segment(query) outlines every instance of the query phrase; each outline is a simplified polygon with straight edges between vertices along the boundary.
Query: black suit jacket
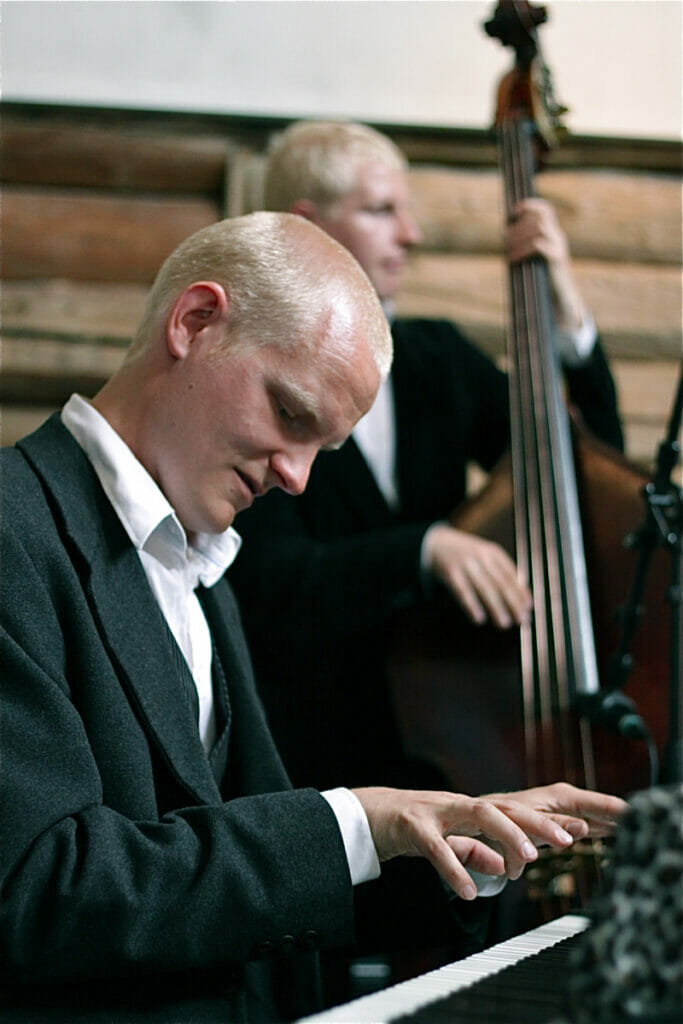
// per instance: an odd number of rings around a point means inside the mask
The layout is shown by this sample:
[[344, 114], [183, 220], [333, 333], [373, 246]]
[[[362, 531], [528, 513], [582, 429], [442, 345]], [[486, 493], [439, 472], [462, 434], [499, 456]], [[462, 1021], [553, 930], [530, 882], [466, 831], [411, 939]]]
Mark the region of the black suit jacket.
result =
[[[229, 574], [238, 597], [262, 695], [278, 746], [295, 784], [329, 786], [344, 778], [354, 784], [374, 782], [391, 785], [442, 784], [443, 780], [404, 757], [384, 672], [385, 636], [397, 612], [431, 598], [433, 589], [420, 570], [420, 548], [426, 529], [435, 521], [449, 516], [465, 496], [467, 464], [473, 461], [489, 471], [505, 452], [509, 439], [508, 378], [448, 321], [398, 319], [393, 326], [394, 360], [391, 372], [394, 386], [399, 510], [390, 510], [352, 437], [339, 451], [319, 453], [304, 493], [296, 498], [274, 491], [237, 517], [236, 526], [245, 542]], [[599, 343], [586, 367], [566, 371], [570, 396], [593, 431], [616, 446], [622, 445], [614, 385]]]
[[[349, 945], [354, 939], [354, 897], [339, 829], [327, 802], [314, 789], [292, 791], [254, 689], [251, 667], [234, 600], [226, 580], [200, 593], [224, 678], [222, 731], [210, 759], [199, 742], [188, 670], [163, 620], [139, 560], [83, 452], [56, 416], [34, 434], [2, 454], [2, 737], [0, 877], [2, 884], [0, 983], [0, 1020], [40, 1020], [40, 1008], [66, 1006], [62, 1020], [78, 1020], [77, 1010], [103, 1007], [103, 1019], [131, 1021], [141, 1006], [180, 1005], [162, 1020], [276, 1021], [312, 1011], [318, 999], [317, 950]], [[442, 911], [444, 928], [453, 928], [446, 904], [432, 871], [426, 883]], [[391, 886], [391, 871], [378, 884]], [[360, 934], [367, 930], [359, 909]]]

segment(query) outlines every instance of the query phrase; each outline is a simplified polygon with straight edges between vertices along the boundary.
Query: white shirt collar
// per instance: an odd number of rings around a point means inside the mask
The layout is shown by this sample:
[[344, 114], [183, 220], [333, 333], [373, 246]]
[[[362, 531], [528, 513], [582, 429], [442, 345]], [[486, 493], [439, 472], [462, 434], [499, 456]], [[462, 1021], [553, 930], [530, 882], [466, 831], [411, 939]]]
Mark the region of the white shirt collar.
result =
[[120, 519], [131, 541], [138, 551], [145, 551], [170, 568], [177, 568], [184, 564], [193, 567], [196, 581], [211, 587], [223, 574], [235, 558], [241, 545], [241, 538], [231, 526], [221, 534], [197, 534], [191, 547], [174, 510], [152, 477], [109, 423], [87, 400], [73, 394], [62, 410], [62, 421], [89, 458], [106, 494]]

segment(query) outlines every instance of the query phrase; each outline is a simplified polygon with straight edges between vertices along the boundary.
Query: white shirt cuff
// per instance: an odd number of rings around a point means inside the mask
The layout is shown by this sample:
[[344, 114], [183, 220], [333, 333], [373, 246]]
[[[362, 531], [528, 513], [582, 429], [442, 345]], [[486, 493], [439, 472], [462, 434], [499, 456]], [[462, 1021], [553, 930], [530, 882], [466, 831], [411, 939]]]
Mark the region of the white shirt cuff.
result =
[[556, 336], [557, 351], [564, 363], [571, 367], [578, 367], [588, 360], [594, 348], [597, 338], [597, 327], [592, 316], [588, 313], [580, 327], [571, 331], [557, 329]]
[[355, 885], [380, 877], [380, 866], [366, 814], [358, 798], [347, 788], [337, 788], [320, 793], [329, 804], [338, 822], [347, 858], [352, 884]]
[[431, 571], [431, 551], [429, 551], [429, 542], [434, 526], [451, 525], [445, 520], [438, 520], [431, 524], [426, 531], [422, 539], [420, 551], [420, 563], [421, 571], [425, 573]]

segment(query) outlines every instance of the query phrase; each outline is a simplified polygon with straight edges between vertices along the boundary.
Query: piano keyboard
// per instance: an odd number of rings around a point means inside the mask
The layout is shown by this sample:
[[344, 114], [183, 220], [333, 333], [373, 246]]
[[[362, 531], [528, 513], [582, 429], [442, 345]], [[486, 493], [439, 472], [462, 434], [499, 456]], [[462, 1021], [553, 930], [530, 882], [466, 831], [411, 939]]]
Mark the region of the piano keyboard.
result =
[[[493, 976], [517, 963], [540, 954], [545, 950], [583, 931], [588, 926], [588, 919], [578, 915], [567, 915], [479, 953], [397, 985], [303, 1019], [297, 1024], [391, 1024], [458, 992], [467, 990], [476, 983]], [[455, 1008], [449, 1007], [442, 1020], [455, 1023], [457, 1019]], [[485, 1023], [496, 1018], [468, 1015], [465, 1019]], [[418, 1018], [427, 1022], [429, 1014], [425, 1013]]]

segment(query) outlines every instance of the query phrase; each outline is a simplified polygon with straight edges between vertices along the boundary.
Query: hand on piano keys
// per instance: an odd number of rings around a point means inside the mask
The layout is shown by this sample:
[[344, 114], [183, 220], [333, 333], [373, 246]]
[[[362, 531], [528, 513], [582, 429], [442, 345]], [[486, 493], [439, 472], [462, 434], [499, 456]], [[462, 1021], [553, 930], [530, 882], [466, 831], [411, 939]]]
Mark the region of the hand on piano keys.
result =
[[627, 804], [619, 798], [578, 788], [566, 783], [556, 784], [510, 793], [473, 797], [445, 792], [400, 790], [376, 787], [353, 790], [365, 810], [380, 863], [398, 856], [422, 856], [430, 862], [448, 886], [462, 899], [474, 899], [477, 893], [467, 869], [483, 874], [518, 879], [526, 866], [538, 858], [537, 848], [546, 845], [559, 849], [568, 848], [575, 840], [610, 835]]

